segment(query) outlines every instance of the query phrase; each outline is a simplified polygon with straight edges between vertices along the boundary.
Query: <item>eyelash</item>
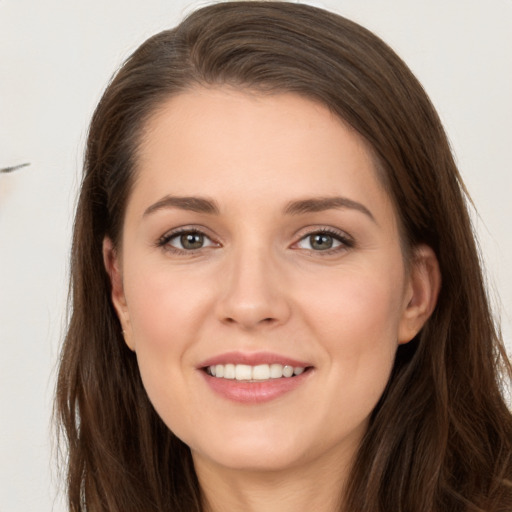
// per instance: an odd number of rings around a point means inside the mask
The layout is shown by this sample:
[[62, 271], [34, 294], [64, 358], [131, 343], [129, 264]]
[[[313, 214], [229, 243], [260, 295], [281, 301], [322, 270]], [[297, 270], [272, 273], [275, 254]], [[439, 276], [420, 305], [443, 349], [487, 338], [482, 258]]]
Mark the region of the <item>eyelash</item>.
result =
[[217, 244], [211, 240], [211, 238], [202, 231], [200, 229], [183, 227], [184, 228], [179, 228], [169, 233], [167, 233], [158, 239], [155, 245], [158, 247], [170, 252], [181, 255], [184, 254], [193, 254], [202, 249], [204, 249], [204, 247], [197, 249], [180, 249], [170, 245], [171, 241], [183, 235], [198, 235], [202, 236], [206, 239], [212, 241], [212, 245]]
[[351, 249], [356, 245], [353, 239], [345, 233], [331, 228], [319, 228], [321, 229], [316, 229], [307, 233], [299, 239], [299, 241], [292, 244], [295, 246], [306, 239], [316, 235], [326, 235], [332, 237], [336, 241], [341, 244], [337, 247], [322, 250], [304, 249], [315, 253], [314, 255], [327, 256]]
[[[292, 247], [297, 245], [308, 238], [317, 235], [326, 235], [331, 237], [341, 244], [337, 247], [323, 250], [303, 249], [322, 256], [326, 256], [353, 248], [355, 244], [354, 240], [345, 233], [331, 228], [321, 228], [315, 229], [303, 235], [298, 241], [294, 243]], [[170, 245], [171, 241], [185, 234], [195, 235], [199, 235], [209, 240], [212, 244], [211, 246], [220, 245], [214, 241], [200, 229], [183, 227], [166, 234], [159, 238], [156, 243], [156, 246], [172, 253], [182, 255], [186, 254], [190, 255], [207, 247], [201, 247], [197, 249], [180, 249]]]

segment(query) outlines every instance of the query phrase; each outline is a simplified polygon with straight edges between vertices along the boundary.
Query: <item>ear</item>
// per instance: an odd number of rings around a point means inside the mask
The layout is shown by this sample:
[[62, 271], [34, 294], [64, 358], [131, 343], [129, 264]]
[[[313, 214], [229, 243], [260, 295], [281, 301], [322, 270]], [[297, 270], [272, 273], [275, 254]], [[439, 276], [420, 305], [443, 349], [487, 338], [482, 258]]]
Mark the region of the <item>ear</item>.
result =
[[436, 305], [441, 283], [441, 275], [437, 258], [435, 253], [429, 246], [423, 245], [419, 245], [414, 248], [410, 264], [409, 274], [404, 299], [404, 307], [399, 327], [398, 338], [399, 344], [403, 344], [408, 342], [414, 338], [424, 325], [433, 312]]
[[103, 241], [103, 258], [105, 267], [111, 282], [111, 299], [122, 327], [125, 341], [129, 348], [134, 351], [135, 347], [133, 343], [133, 339], [127, 303], [124, 293], [123, 280], [121, 270], [121, 265], [120, 258], [110, 238], [105, 237]]

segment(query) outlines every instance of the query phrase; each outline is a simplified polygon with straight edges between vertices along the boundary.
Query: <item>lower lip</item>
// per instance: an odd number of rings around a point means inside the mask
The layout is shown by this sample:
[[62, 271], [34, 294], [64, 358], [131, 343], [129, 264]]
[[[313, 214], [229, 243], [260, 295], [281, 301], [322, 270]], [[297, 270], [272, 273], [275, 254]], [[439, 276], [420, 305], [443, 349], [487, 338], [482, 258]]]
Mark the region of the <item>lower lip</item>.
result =
[[291, 377], [286, 377], [257, 382], [238, 381], [234, 379], [228, 379], [212, 377], [202, 370], [201, 371], [207, 383], [214, 392], [229, 400], [241, 403], [254, 404], [267, 402], [275, 399], [287, 393], [292, 391], [303, 384], [309, 377], [311, 373], [311, 369], [297, 376]]

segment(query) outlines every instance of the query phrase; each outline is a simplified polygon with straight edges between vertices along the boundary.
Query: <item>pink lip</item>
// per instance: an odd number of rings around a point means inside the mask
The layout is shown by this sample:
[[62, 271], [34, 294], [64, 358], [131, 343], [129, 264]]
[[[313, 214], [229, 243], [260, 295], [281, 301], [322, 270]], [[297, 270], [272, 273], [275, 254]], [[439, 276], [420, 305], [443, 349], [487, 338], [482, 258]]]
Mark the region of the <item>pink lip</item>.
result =
[[274, 353], [264, 352], [251, 353], [233, 352], [228, 352], [208, 359], [201, 363], [197, 368], [204, 368], [219, 364], [245, 364], [253, 366], [260, 364], [278, 364], [287, 365], [295, 367], [307, 367], [312, 366], [310, 363], [294, 359]]
[[[271, 401], [303, 385], [313, 373], [312, 369], [310, 364], [290, 358], [271, 353], [249, 353], [231, 352], [210, 358], [202, 363], [198, 368], [210, 389], [215, 393], [228, 400], [244, 404], [256, 404]], [[275, 364], [280, 364], [307, 368], [309, 369], [300, 375], [288, 378], [270, 379], [266, 381], [254, 382], [240, 381], [213, 377], [204, 371], [206, 367], [218, 364], [247, 364], [253, 366], [260, 364]]]

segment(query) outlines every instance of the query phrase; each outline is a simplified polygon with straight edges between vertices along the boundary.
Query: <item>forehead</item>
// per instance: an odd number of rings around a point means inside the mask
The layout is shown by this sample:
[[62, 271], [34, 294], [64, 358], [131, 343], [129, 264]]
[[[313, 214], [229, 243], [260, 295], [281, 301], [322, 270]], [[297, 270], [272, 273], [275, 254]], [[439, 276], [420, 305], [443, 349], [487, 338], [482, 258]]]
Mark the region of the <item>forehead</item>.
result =
[[353, 195], [355, 200], [364, 198], [371, 202], [386, 200], [387, 196], [378, 178], [371, 152], [362, 138], [322, 104], [292, 93], [283, 93], [268, 95], [220, 87], [212, 89], [198, 88], [171, 97], [160, 106], [146, 124], [137, 156], [137, 177], [134, 189], [135, 196], [144, 196], [148, 201], [164, 194], [218, 196], [227, 200], [242, 196], [249, 202], [265, 196], [269, 204], [276, 204], [288, 197], [299, 198], [303, 196]]

